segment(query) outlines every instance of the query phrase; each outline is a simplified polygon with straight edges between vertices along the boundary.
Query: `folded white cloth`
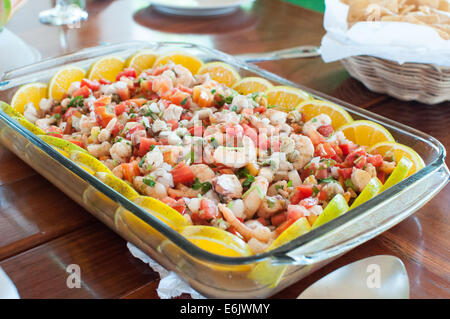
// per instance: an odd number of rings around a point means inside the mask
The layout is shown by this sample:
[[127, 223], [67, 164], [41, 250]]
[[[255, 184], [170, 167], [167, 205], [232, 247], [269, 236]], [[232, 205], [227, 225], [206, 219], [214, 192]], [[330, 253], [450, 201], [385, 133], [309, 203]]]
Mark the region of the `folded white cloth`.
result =
[[323, 38], [320, 50], [324, 62], [332, 62], [352, 56], [363, 55], [368, 55], [395, 61], [401, 64], [406, 62], [419, 63], [426, 63], [444, 66], [450, 66], [450, 40], [445, 40], [431, 27], [402, 22], [358, 22], [348, 29], [347, 18], [349, 7], [339, 0], [326, 0], [326, 8], [324, 18], [324, 27], [327, 32]]
[[18, 292], [15, 286], [11, 280], [1, 267], [0, 268], [0, 299], [20, 299]]
[[157, 290], [158, 296], [162, 299], [170, 299], [179, 296], [184, 293], [190, 294], [193, 299], [206, 299], [192, 288], [183, 280], [175, 273], [167, 270], [160, 265], [131, 243], [127, 243], [127, 246], [132, 255], [145, 263], [148, 263], [151, 268], [155, 271], [159, 273], [160, 277], [160, 281]]

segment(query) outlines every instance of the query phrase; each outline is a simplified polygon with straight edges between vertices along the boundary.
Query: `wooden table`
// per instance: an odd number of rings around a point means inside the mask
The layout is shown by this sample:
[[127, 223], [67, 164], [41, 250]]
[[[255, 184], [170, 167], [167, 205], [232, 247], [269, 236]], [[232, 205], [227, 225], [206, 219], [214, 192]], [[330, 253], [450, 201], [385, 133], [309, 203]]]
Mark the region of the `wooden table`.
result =
[[[90, 215], [9, 151], [0, 146], [0, 266], [9, 274], [23, 298], [157, 298], [158, 275], [132, 256], [127, 250], [125, 241]], [[89, 20], [80, 27], [69, 31], [69, 50], [76, 50], [103, 42], [114, 42], [132, 40], [155, 40], [188, 41], [217, 48], [231, 54], [272, 50], [305, 44], [319, 44], [324, 33], [321, 14], [275, 0], [257, 1], [232, 16], [212, 19], [175, 18], [158, 14], [150, 8], [139, 11], [147, 5], [145, 1], [103, 1], [88, 1]], [[450, 264], [449, 260], [450, 234], [449, 220], [450, 187], [448, 186], [429, 203], [397, 226], [353, 250], [329, 265], [274, 296], [276, 298], [294, 298], [310, 284], [338, 267], [369, 256], [383, 254], [398, 256], [404, 263], [409, 275], [412, 298], [449, 298]], [[389, 97], [370, 92], [358, 81], [351, 79], [340, 63], [325, 64], [321, 59], [290, 60], [259, 64], [264, 68], [295, 82], [300, 83], [419, 129], [436, 137], [448, 148], [450, 144], [450, 104], [430, 106], [411, 102], [402, 102]], [[28, 1], [27, 5], [14, 17], [8, 27], [47, 57], [63, 53], [59, 41], [59, 29], [42, 25], [38, 21], [38, 12], [49, 7], [51, 1]], [[80, 289], [67, 289], [67, 264], [79, 264], [82, 271], [82, 285]]]

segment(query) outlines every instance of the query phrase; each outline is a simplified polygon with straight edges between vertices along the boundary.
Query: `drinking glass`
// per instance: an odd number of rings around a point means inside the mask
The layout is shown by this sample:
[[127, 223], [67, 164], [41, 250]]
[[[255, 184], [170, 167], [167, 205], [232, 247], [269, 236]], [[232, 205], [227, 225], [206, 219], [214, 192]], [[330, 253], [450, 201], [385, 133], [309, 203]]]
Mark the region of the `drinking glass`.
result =
[[75, 24], [88, 18], [88, 13], [84, 10], [86, 2], [85, 0], [56, 0], [55, 5], [52, 9], [47, 10], [40, 12], [39, 17], [41, 23], [55, 25], [55, 26], [70, 25]]

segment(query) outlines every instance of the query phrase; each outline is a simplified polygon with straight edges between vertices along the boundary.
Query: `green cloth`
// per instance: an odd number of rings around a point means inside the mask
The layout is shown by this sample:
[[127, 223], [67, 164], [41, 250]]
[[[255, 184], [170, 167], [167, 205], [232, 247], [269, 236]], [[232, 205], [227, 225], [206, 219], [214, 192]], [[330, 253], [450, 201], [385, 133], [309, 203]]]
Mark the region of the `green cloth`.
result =
[[283, 0], [285, 1], [293, 4], [298, 5], [302, 7], [323, 13], [325, 10], [325, 1], [323, 0]]

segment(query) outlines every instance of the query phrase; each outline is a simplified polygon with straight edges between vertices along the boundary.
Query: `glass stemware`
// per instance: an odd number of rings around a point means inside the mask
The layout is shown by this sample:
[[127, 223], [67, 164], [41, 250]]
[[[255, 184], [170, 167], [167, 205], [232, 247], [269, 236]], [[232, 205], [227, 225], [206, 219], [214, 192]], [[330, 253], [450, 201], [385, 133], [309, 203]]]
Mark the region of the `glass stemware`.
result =
[[84, 10], [85, 6], [85, 0], [56, 0], [55, 6], [51, 9], [40, 12], [39, 17], [41, 23], [54, 25], [57, 26], [68, 25], [72, 25], [78, 23], [87, 19], [89, 14]]

